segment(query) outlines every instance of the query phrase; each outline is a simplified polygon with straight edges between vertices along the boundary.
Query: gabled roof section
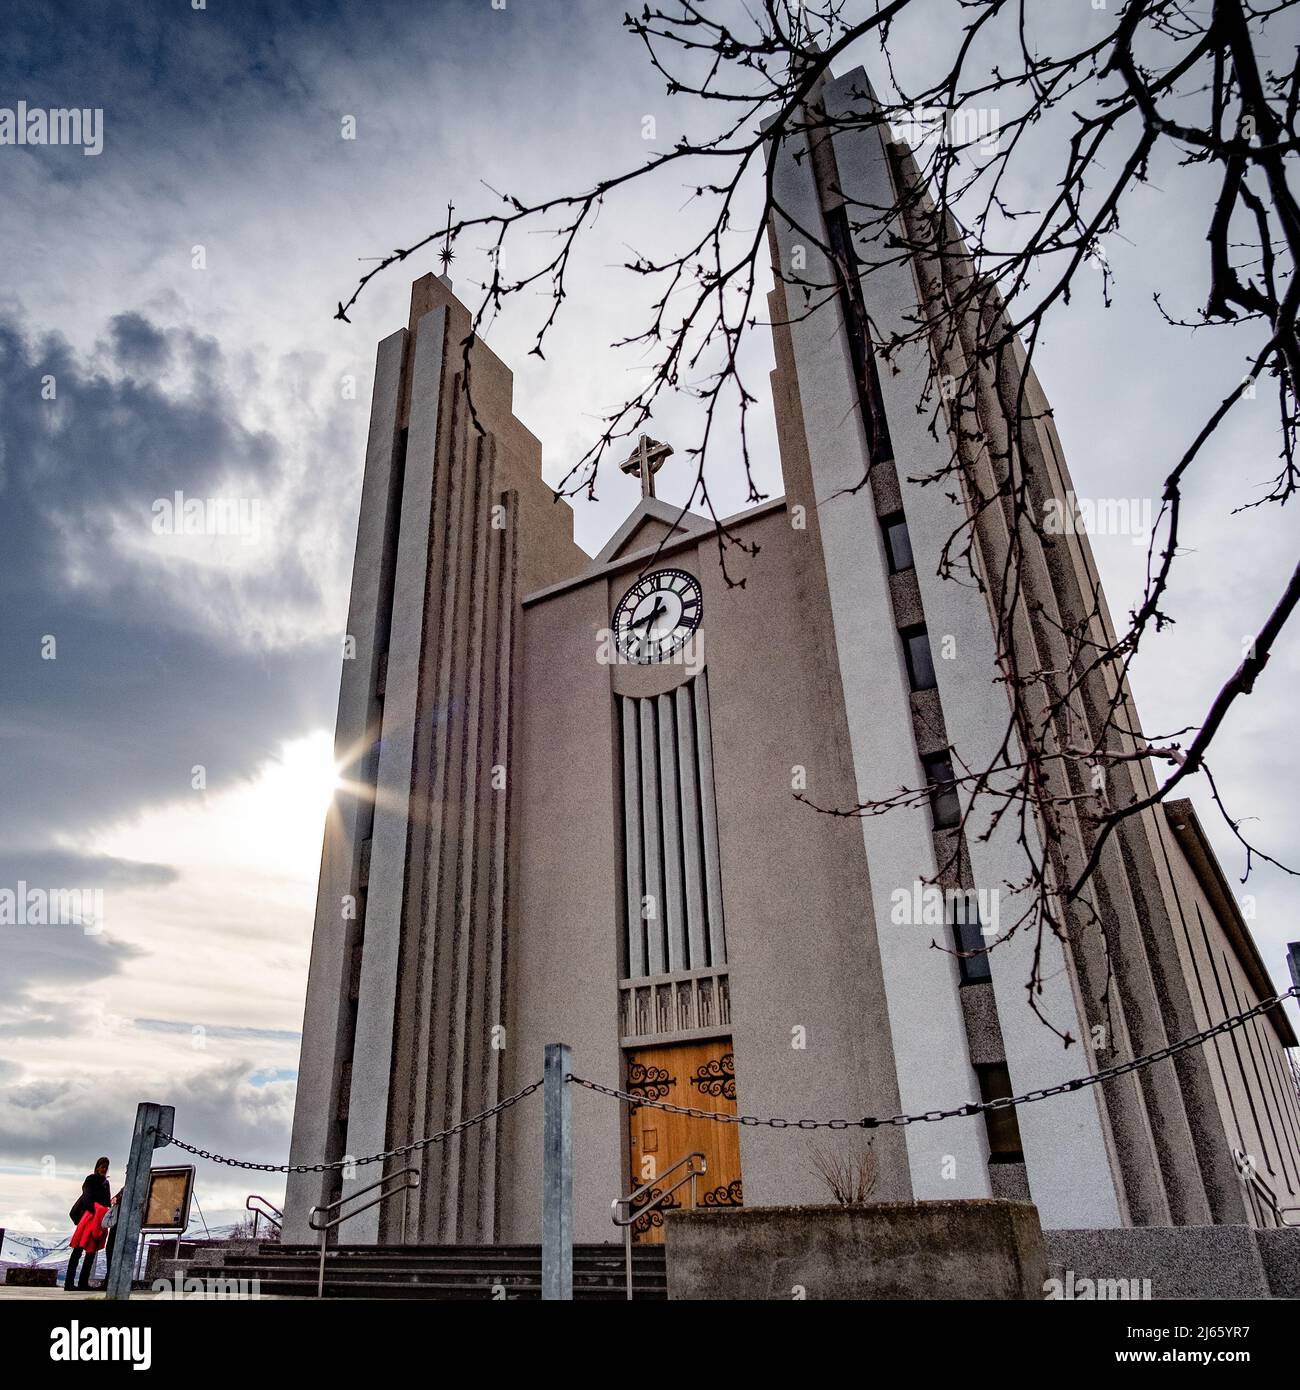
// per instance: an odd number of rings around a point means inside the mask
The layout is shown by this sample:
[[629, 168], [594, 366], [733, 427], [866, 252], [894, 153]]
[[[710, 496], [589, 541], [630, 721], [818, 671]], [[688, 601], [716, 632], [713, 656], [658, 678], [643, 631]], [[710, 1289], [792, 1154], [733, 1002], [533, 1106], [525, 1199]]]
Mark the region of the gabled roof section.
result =
[[637, 507], [614, 534], [591, 563], [591, 569], [608, 564], [621, 554], [659, 543], [667, 537], [699, 534], [713, 529], [706, 519], [653, 497], [643, 497]]

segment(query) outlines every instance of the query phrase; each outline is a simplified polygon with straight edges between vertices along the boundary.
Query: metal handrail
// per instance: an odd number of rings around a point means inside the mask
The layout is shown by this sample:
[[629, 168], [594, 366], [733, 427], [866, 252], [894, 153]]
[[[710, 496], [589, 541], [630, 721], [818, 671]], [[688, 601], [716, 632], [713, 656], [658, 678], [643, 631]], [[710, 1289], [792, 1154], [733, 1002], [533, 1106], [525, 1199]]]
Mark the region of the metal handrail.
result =
[[1300, 1213], [1300, 1206], [1281, 1206], [1272, 1188], [1255, 1169], [1248, 1158], [1241, 1150], [1234, 1148], [1232, 1152], [1241, 1179], [1251, 1197], [1255, 1215], [1264, 1223], [1261, 1207], [1266, 1207], [1271, 1214], [1277, 1227], [1287, 1228], [1300, 1226], [1300, 1222], [1291, 1222], [1287, 1218], [1290, 1213]]
[[[246, 1210], [252, 1211], [254, 1215], [253, 1231], [252, 1235], [253, 1239], [257, 1239], [258, 1224], [259, 1218], [264, 1215], [279, 1234], [282, 1230], [284, 1212], [260, 1194], [250, 1194], [245, 1201]], [[254, 1202], [262, 1203], [261, 1207], [253, 1206]]]
[[[615, 1198], [610, 1205], [614, 1224], [624, 1229], [627, 1300], [633, 1299], [632, 1226], [642, 1217], [659, 1208], [679, 1189], [687, 1183], [691, 1184], [691, 1205], [694, 1209], [696, 1192], [695, 1184], [697, 1177], [707, 1173], [707, 1164], [703, 1153], [696, 1151], [683, 1156], [662, 1172], [626, 1196]], [[684, 1165], [688, 1169], [682, 1177], [647, 1203], [633, 1210], [632, 1203]], [[628, 1210], [627, 1217], [620, 1217], [619, 1210], [625, 1206]], [[698, 1158], [699, 1168], [694, 1166]]]
[[[323, 1206], [312, 1206], [308, 1218], [308, 1227], [321, 1233], [317, 1297], [323, 1297], [327, 1234], [345, 1221], [403, 1192], [420, 1188], [420, 1173], [416, 1167], [408, 1167], [384, 1177], [369, 1185]], [[396, 1179], [409, 1179], [352, 1211], [342, 1213], [323, 1223], [317, 1221], [318, 1217], [338, 1209], [353, 1200], [375, 1190]], [[406, 1208], [403, 1204], [402, 1215], [401, 1241], [405, 1244], [406, 1224]]]

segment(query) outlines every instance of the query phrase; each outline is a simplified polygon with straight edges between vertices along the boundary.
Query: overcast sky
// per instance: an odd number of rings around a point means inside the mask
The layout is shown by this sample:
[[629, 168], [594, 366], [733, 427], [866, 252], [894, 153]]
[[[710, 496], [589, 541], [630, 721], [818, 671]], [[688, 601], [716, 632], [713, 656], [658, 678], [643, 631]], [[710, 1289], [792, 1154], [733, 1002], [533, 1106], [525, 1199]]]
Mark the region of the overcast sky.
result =
[[[646, 158], [645, 116], [655, 116], [661, 146], [677, 135], [680, 118], [608, 0], [340, 5], [27, 3], [9, 0], [0, 16], [0, 105], [103, 107], [103, 153], [0, 146], [0, 541], [0, 886], [102, 886], [105, 929], [0, 927], [0, 1227], [62, 1230], [78, 1181], [101, 1151], [119, 1180], [137, 1100], [174, 1102], [181, 1137], [252, 1159], [283, 1162], [287, 1147], [375, 341], [406, 322], [410, 280], [439, 266], [431, 251], [380, 277], [342, 326], [331, 315], [367, 262], [443, 223], [449, 198], [464, 212], [488, 210], [492, 187], [528, 195], [572, 187]], [[1205, 406], [1241, 379], [1243, 343], [1171, 330], [1153, 308], [1153, 288], [1188, 314], [1205, 301], [1204, 188], [1174, 169], [1135, 204], [1107, 254], [1118, 280], [1113, 308], [1084, 293], [1050, 324], [1038, 362], [1081, 497], [1150, 497]], [[1170, 597], [1177, 623], [1140, 662], [1133, 683], [1149, 733], [1195, 723], [1294, 564], [1294, 526], [1270, 513], [1229, 514], [1272, 469], [1276, 404], [1263, 393], [1235, 415], [1192, 485], [1185, 545], [1196, 552]], [[545, 362], [526, 356], [543, 299], [494, 326], [488, 340], [515, 371], [516, 414], [543, 440], [545, 477], [558, 483], [639, 368], [607, 345], [636, 325], [643, 294], [617, 267], [629, 252], [671, 232], [687, 193], [672, 181], [607, 209], [586, 248]], [[1225, 728], [1213, 763], [1227, 799], [1268, 851], [1300, 861], [1292, 805], [1300, 755], [1293, 733], [1298, 646], [1292, 633]], [[180, 490], [189, 496], [257, 499], [256, 534], [214, 538], [155, 535], [153, 503]], [[1294, 927], [1295, 882], [1267, 869], [1251, 877], [1257, 938], [1278, 983]], [[593, 553], [635, 504], [637, 484], [612, 472], [594, 503], [575, 501], [577, 538]], [[1098, 538], [1095, 548], [1116, 614], [1134, 602], [1145, 552], [1125, 538]], [[199, 1193], [209, 1220], [230, 1219], [251, 1186], [218, 1169], [201, 1173]], [[751, 430], [760, 484], [780, 492], [770, 402], [762, 398]], [[724, 449], [710, 477], [722, 514], [743, 505], [744, 486]], [[699, 424], [684, 396], [656, 412], [655, 434], [682, 442]], [[1234, 882], [1243, 864], [1199, 785], [1190, 790]], [[744, 359], [754, 386], [765, 387], [771, 348], [759, 333]], [[469, 301], [476, 253], [465, 245], [451, 276]], [[1047, 165], [1024, 176], [1027, 205], [1051, 184]], [[684, 501], [683, 475], [668, 467], [660, 494]], [[918, 61], [927, 49], [915, 28], [899, 41]], [[1067, 23], [1096, 22], [1082, 2]]]

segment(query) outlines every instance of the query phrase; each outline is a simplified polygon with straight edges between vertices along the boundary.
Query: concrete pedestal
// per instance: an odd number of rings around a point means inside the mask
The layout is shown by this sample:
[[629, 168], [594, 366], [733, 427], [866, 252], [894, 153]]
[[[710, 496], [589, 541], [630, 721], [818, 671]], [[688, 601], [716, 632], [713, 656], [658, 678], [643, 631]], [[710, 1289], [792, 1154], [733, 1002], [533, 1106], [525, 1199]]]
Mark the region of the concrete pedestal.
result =
[[873, 1204], [848, 1208], [836, 1206], [755, 1208], [668, 1213], [665, 1224], [669, 1299], [765, 1300], [786, 1299], [1042, 1299], [1046, 1274], [1046, 1259], [1037, 1210], [1032, 1204], [994, 1199]]

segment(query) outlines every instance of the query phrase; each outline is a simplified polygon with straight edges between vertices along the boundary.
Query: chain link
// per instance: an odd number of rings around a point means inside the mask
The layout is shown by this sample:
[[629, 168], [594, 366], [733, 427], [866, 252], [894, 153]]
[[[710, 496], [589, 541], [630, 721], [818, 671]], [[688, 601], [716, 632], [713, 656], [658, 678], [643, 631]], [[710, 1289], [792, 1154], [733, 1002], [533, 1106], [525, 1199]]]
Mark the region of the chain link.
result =
[[755, 1117], [680, 1106], [598, 1083], [569, 1073], [566, 1081], [640, 1107], [647, 1107], [725, 1124], [801, 1130], [897, 1127], [975, 1115], [1031, 1103], [1105, 1082], [1154, 1064], [1239, 1027], [1290, 998], [1300, 997], [1300, 986], [1295, 986], [1211, 1027], [1148, 1054], [1063, 1083], [1029, 1091], [1017, 1096], [967, 1103], [953, 1108], [879, 1118], [817, 1120]]
[[197, 1157], [235, 1168], [252, 1171], [284, 1173], [318, 1173], [353, 1166], [358, 1167], [419, 1151], [459, 1134], [503, 1112], [538, 1090], [544, 1082], [539, 1080], [476, 1115], [462, 1120], [449, 1128], [394, 1149], [359, 1158], [348, 1158], [328, 1163], [306, 1164], [271, 1164], [243, 1161], [207, 1151], [171, 1137], [170, 1144]]

